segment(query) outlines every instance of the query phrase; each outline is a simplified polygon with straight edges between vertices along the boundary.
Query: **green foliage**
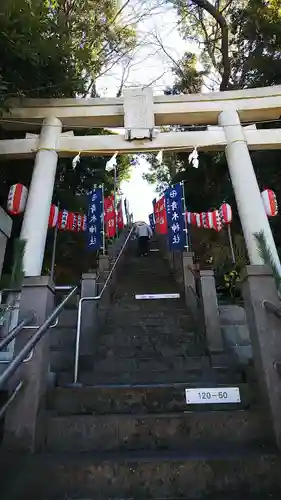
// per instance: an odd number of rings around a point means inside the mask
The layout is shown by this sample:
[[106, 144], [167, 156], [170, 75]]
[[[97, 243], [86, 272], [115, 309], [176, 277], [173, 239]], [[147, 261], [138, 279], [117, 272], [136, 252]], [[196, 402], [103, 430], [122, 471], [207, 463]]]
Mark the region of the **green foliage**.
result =
[[256, 238], [259, 250], [260, 255], [265, 263], [272, 271], [273, 275], [278, 291], [281, 289], [281, 276], [276, 265], [269, 247], [268, 246], [266, 242], [266, 239], [263, 231], [254, 234], [255, 238]]
[[198, 61], [196, 55], [191, 53], [186, 52], [182, 58], [174, 65], [173, 70], [175, 77], [174, 85], [170, 88], [166, 89], [165, 94], [179, 94], [184, 93], [186, 94], [200, 92], [203, 82], [203, 76], [206, 75], [206, 71], [198, 71], [196, 66]]
[[237, 88], [264, 86], [276, 84], [280, 84], [281, 80], [281, 13], [279, 1], [250, 0], [243, 6], [236, 5], [232, 9], [229, 28], [232, 36], [232, 51], [231, 55], [232, 67], [232, 79], [233, 85]]
[[[205, 85], [212, 90], [218, 90], [223, 74], [221, 47], [221, 31], [215, 19], [199, 4], [212, 3], [218, 11], [222, 13], [227, 23], [229, 42], [230, 71], [229, 88], [234, 89], [281, 84], [281, 9], [279, 0], [246, 0], [211, 2], [202, 2], [173, 0], [178, 12], [181, 34], [187, 40], [197, 44], [196, 56], [203, 66], [202, 75]], [[232, 205], [234, 218], [232, 228], [234, 240], [242, 240], [240, 224], [234, 194], [224, 153], [199, 152], [199, 169], [194, 169], [188, 162], [189, 152], [164, 153], [163, 166], [158, 166], [153, 155], [147, 156], [152, 165], [146, 176], [148, 182], [157, 183], [159, 192], [166, 184], [184, 181], [187, 210], [199, 212], [218, 208], [224, 200]], [[281, 200], [281, 173], [280, 169], [281, 151], [253, 151], [251, 155], [259, 186], [261, 191], [266, 188], [274, 189], [278, 200]], [[179, 61], [178, 66], [174, 68], [175, 80], [175, 90], [168, 89], [168, 93], [188, 92], [197, 88], [198, 74], [190, 72], [190, 65], [185, 65], [183, 61]], [[276, 217], [270, 221], [277, 247], [281, 248], [281, 219]], [[171, 127], [170, 130], [204, 130], [204, 127], [193, 127], [187, 123], [185, 127]], [[280, 128], [280, 122], [257, 124], [257, 128]], [[235, 251], [236, 255], [241, 251], [241, 265], [247, 261], [243, 244]], [[219, 259], [225, 263], [224, 254], [229, 255], [228, 243], [224, 242], [222, 246], [225, 250], [221, 251]], [[209, 236], [205, 240], [207, 254], [207, 241], [213, 251], [213, 232], [209, 230]], [[208, 72], [208, 76], [204, 76], [204, 72]]]
[[2, 0], [0, 8], [0, 50], [1, 54], [0, 69], [0, 91], [2, 108], [10, 96], [49, 97], [74, 97], [76, 93], [83, 94], [90, 91], [95, 92], [95, 78], [135, 46], [135, 30], [131, 27], [123, 26], [117, 14], [119, 9], [115, 0]]
[[[135, 27], [123, 25], [120, 4], [117, 0], [2, 0], [0, 7], [0, 113], [11, 105], [10, 97], [50, 98], [55, 97], [96, 96], [95, 83], [98, 76], [105, 73], [117, 62], [128, 55], [136, 44]], [[86, 204], [85, 194], [95, 185], [104, 184], [106, 194], [113, 191], [113, 173], [105, 173], [105, 164], [109, 157], [83, 157], [74, 170], [71, 159], [59, 158], [53, 202], [60, 202], [61, 207], [72, 211], [85, 212]], [[61, 232], [58, 239], [57, 268], [58, 279], [78, 280], [81, 272], [95, 266], [96, 256], [85, 252], [85, 235]], [[13, 184], [19, 182], [29, 187], [33, 168], [34, 160], [3, 162], [0, 171], [0, 202], [5, 208], [9, 187]], [[118, 185], [129, 176], [130, 164], [129, 157], [118, 158]], [[53, 234], [53, 230], [49, 230], [44, 266], [45, 272], [50, 268]], [[13, 239], [19, 236], [22, 217], [18, 216], [13, 218]], [[0, 129], [0, 138], [21, 138], [23, 133], [11, 132]], [[5, 264], [5, 272], [9, 273], [12, 267], [10, 242], [8, 242], [7, 258]], [[76, 131], [76, 135], [110, 133], [100, 130]]]

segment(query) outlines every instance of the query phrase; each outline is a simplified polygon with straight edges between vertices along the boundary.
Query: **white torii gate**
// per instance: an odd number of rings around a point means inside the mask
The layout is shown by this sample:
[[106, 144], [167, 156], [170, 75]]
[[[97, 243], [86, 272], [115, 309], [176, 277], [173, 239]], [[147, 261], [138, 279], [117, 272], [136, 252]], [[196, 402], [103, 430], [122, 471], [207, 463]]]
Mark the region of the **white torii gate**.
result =
[[[111, 154], [116, 151], [122, 153], [167, 150], [192, 150], [195, 145], [200, 151], [225, 150], [230, 174], [249, 256], [250, 264], [263, 264], [253, 233], [263, 231], [274, 259], [281, 274], [281, 266], [268, 220], [262, 203], [259, 188], [248, 150], [281, 149], [281, 129], [265, 130], [257, 130], [253, 127], [243, 127], [242, 123], [255, 123], [260, 121], [280, 119], [281, 113], [281, 85], [266, 88], [193, 95], [167, 96], [154, 96], [151, 88], [125, 89], [124, 98], [106, 99], [26, 99], [12, 103], [12, 108], [10, 113], [1, 118], [1, 126], [10, 130], [34, 130], [35, 134], [28, 133], [24, 139], [0, 140], [0, 160], [35, 157], [35, 164], [22, 226], [21, 237], [27, 241], [24, 259], [24, 268], [27, 276], [41, 275], [48, 224], [48, 220], [54, 185], [58, 156], [73, 157], [79, 152], [83, 155]], [[75, 136], [73, 131], [82, 128], [124, 127], [124, 135]], [[176, 132], [161, 132], [158, 126], [196, 124], [212, 125], [206, 131]]]

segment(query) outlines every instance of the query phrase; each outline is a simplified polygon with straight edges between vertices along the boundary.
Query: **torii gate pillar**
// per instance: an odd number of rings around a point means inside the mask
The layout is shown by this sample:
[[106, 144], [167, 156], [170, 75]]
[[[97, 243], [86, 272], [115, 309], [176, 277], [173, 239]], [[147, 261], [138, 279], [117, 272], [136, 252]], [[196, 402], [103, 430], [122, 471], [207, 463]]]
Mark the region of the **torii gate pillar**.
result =
[[223, 127], [227, 141], [226, 154], [228, 165], [244, 235], [250, 262], [253, 265], [263, 265], [264, 263], [259, 253], [256, 240], [253, 234], [263, 231], [266, 239], [267, 244], [278, 269], [281, 275], [281, 266], [274, 240], [265, 210], [262, 201], [259, 188], [244, 134], [237, 111], [233, 109], [229, 109], [221, 112], [219, 119], [219, 125]]
[[55, 117], [49, 117], [44, 120], [41, 131], [30, 188], [22, 226], [20, 238], [26, 241], [26, 245], [23, 264], [25, 276], [37, 276], [41, 274], [47, 234], [49, 214], [52, 198], [55, 179], [58, 156], [56, 151], [62, 128], [62, 124], [60, 120]]

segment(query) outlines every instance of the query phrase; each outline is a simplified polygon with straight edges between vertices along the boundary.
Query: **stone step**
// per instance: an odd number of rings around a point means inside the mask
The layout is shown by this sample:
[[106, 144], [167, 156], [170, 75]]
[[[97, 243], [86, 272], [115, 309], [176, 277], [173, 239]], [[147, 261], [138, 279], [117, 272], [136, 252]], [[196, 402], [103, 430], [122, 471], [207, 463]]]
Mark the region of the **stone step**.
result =
[[152, 329], [137, 327], [136, 325], [125, 330], [117, 327], [112, 334], [111, 329], [105, 329], [99, 338], [99, 346], [110, 348], [119, 347], [141, 347], [144, 349], [148, 348], [152, 346], [177, 348], [180, 350], [185, 346], [189, 346], [190, 343], [196, 343], [199, 338], [198, 334], [191, 331], [187, 331], [181, 332], [173, 330], [163, 327]]
[[[150, 372], [137, 371], [131, 372], [125, 372], [117, 374], [111, 373], [95, 373], [92, 371], [79, 370], [79, 382], [84, 385], [107, 384], [150, 384], [163, 383], [167, 384], [180, 383], [197, 383], [201, 380], [206, 382], [211, 380], [217, 384], [234, 384], [243, 382], [240, 372], [233, 372], [227, 369], [213, 369], [205, 374], [200, 370], [194, 370], [174, 371], [169, 370]], [[73, 370], [70, 371], [62, 372], [57, 374], [57, 386], [64, 386], [73, 382]]]
[[157, 414], [123, 415], [117, 414], [97, 416], [88, 415], [54, 416], [47, 417], [47, 427], [45, 444], [48, 451], [106, 451], [129, 450], [186, 450], [203, 442], [214, 449], [217, 441], [232, 444], [242, 443], [247, 446], [253, 443], [263, 443], [269, 441], [269, 436], [265, 426], [258, 415], [245, 410], [237, 411], [215, 411], [200, 413], [193, 412], [177, 414]]
[[153, 331], [161, 333], [173, 334], [178, 330], [184, 329], [186, 331], [195, 329], [193, 324], [192, 324], [189, 316], [180, 316], [170, 317], [162, 315], [158, 317], [154, 316], [134, 314], [127, 314], [123, 313], [115, 316], [108, 316], [105, 320], [104, 329], [117, 329], [119, 334], [122, 332], [121, 328], [134, 328], [146, 331], [148, 329], [153, 332]]
[[166, 312], [159, 310], [151, 312], [147, 310], [133, 309], [125, 309], [119, 308], [117, 312], [109, 311], [106, 323], [111, 325], [118, 324], [124, 325], [125, 324], [131, 324], [136, 325], [145, 324], [148, 326], [163, 326], [164, 323], [170, 326], [174, 324], [189, 324], [191, 321], [191, 317], [187, 312], [183, 313], [179, 313], [175, 310], [171, 312], [170, 310]]
[[[65, 349], [62, 351], [51, 351], [51, 358], [50, 367], [51, 371], [56, 373], [61, 372], [72, 370], [74, 366], [75, 347], [69, 349]], [[95, 358], [96, 360], [95, 354], [80, 354], [79, 359], [79, 368], [82, 370], [93, 370], [95, 363]]]
[[154, 372], [176, 370], [181, 371], [185, 370], [194, 371], [200, 371], [210, 367], [209, 359], [200, 357], [196, 358], [187, 357], [185, 358], [177, 356], [170, 357], [166, 356], [158, 359], [148, 358], [139, 358], [133, 355], [131, 358], [117, 359], [114, 355], [102, 360], [96, 360], [94, 363], [94, 373], [105, 373], [122, 374], [125, 372], [142, 372], [145, 374], [148, 372]]
[[153, 357], [161, 355], [166, 356], [178, 356], [182, 355], [193, 356], [205, 356], [205, 345], [200, 335], [195, 336], [193, 333], [184, 333], [174, 332], [174, 334], [162, 334], [157, 332], [141, 331], [135, 329], [123, 329], [120, 334], [115, 333], [111, 333], [111, 330], [106, 331], [99, 339], [98, 356], [102, 358], [110, 352], [116, 357], [125, 357], [126, 353], [130, 358], [132, 351], [136, 355], [142, 352], [154, 352]]
[[169, 310], [165, 311], [161, 310], [152, 310], [142, 309], [130, 308], [124, 309], [121, 307], [116, 311], [108, 311], [108, 314], [106, 323], [112, 325], [116, 324], [121, 326], [122, 325], [130, 325], [128, 324], [139, 325], [146, 324], [149, 326], [163, 326], [164, 323], [170, 326], [174, 324], [182, 324], [187, 325], [191, 323], [192, 319], [190, 315], [185, 310], [185, 313], [179, 312], [179, 313], [175, 310]]
[[53, 329], [52, 333], [55, 333], [57, 329], [61, 327], [65, 328], [70, 327], [70, 328], [75, 327], [77, 323], [78, 309], [76, 308], [72, 308], [70, 309], [63, 309], [59, 316], [59, 320], [58, 327]]
[[101, 332], [101, 337], [108, 335], [114, 334], [122, 337], [126, 335], [132, 336], [139, 335], [146, 335], [163, 338], [166, 336], [179, 336], [188, 338], [194, 334], [194, 326], [184, 322], [170, 321], [162, 321], [158, 319], [157, 323], [148, 319], [137, 322], [135, 318], [132, 322], [124, 320], [112, 321], [107, 321], [103, 326]]
[[50, 347], [52, 351], [59, 350], [67, 349], [71, 349], [74, 348], [75, 344], [76, 334], [76, 327], [64, 327], [66, 328], [61, 327], [59, 328], [55, 328], [53, 332], [53, 330], [51, 330], [50, 341]]
[[[102, 375], [112, 374], [115, 376], [122, 376], [125, 374], [131, 374], [133, 378], [136, 377], [149, 375], [153, 376], [154, 372], [161, 372], [168, 375], [171, 371], [202, 371], [210, 366], [208, 358], [196, 357], [188, 357], [184, 358], [179, 356], [163, 357], [159, 359], [147, 358], [139, 358], [133, 355], [129, 358], [118, 359], [113, 355], [101, 360], [96, 358], [95, 354], [80, 355], [79, 360], [79, 364], [80, 370], [93, 370], [93, 375], [97, 374]], [[50, 368], [53, 373], [71, 370], [74, 363], [74, 349], [65, 349], [62, 351], [51, 351], [51, 357]]]
[[[159, 282], [141, 283], [138, 281], [129, 285], [128, 285], [122, 289], [116, 290], [114, 293], [114, 298], [116, 302], [122, 302], [125, 296], [126, 297], [136, 300], [135, 295], [138, 294], [178, 294], [179, 290], [173, 286], [163, 283]], [[138, 299], [138, 302], [141, 302], [142, 300], [146, 300], [146, 302], [153, 300], [159, 302], [167, 302], [172, 300], [175, 302], [180, 301], [182, 297], [181, 296], [177, 298], [168, 298], [146, 299]], [[138, 280], [137, 276], [135, 279]]]
[[[188, 384], [184, 383], [175, 386], [171, 385], [154, 385], [146, 386], [142, 385], [134, 386], [99, 386], [56, 388], [47, 393], [47, 409], [54, 412], [58, 415], [71, 415], [82, 414], [99, 415], [121, 413], [125, 414], [148, 413], [170, 413], [183, 412], [192, 407], [187, 405], [185, 398], [185, 388], [194, 388], [196, 384]], [[213, 410], [237, 409], [256, 408], [259, 401], [259, 392], [256, 384], [239, 384], [241, 403], [228, 405], [222, 404], [192, 406], [198, 411], [207, 411]], [[211, 386], [209, 381], [206, 386]], [[223, 389], [224, 386], [219, 386]]]
[[14, 471], [15, 456], [2, 455], [1, 465], [6, 472], [1, 483], [1, 492], [6, 500], [24, 500], [28, 498], [55, 500], [62, 499], [126, 499], [139, 498], [145, 500], [149, 498], [166, 500], [186, 498], [187, 494], [189, 499], [201, 498], [208, 499], [208, 495], [217, 500], [223, 500], [227, 494], [239, 495], [239, 499], [248, 498], [251, 493], [254, 498], [279, 499], [281, 494], [281, 483], [280, 478], [281, 458], [275, 449], [267, 448], [263, 450], [252, 447], [233, 446], [224, 448], [217, 445], [216, 450], [195, 448], [182, 452], [166, 451], [109, 453], [78, 452], [55, 453], [24, 456], [18, 460], [16, 475], [9, 473], [8, 463]]
[[188, 356], [195, 351], [194, 340], [193, 338], [189, 339], [185, 339], [180, 344], [176, 344], [176, 342], [168, 344], [158, 341], [158, 343], [150, 340], [144, 342], [144, 338], [137, 342], [135, 337], [131, 338], [131, 342], [120, 346], [120, 340], [118, 337], [115, 344], [111, 343], [105, 344], [105, 339], [102, 340], [103, 343], [97, 348], [97, 359], [102, 360], [113, 357], [121, 359], [130, 358], [138, 359], [139, 358], [153, 358], [161, 360], [161, 358], [172, 357], [176, 358], [179, 356]]

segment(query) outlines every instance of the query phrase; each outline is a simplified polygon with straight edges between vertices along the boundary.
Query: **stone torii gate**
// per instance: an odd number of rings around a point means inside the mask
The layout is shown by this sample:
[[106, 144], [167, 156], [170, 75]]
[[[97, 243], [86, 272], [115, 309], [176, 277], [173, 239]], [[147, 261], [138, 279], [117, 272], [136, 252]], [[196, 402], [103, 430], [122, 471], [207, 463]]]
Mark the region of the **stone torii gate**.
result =
[[[85, 99], [27, 99], [12, 102], [11, 112], [3, 116], [0, 121], [2, 127], [9, 130], [34, 130], [34, 134], [28, 132], [23, 139], [0, 140], [0, 161], [35, 157], [35, 164], [22, 226], [21, 237], [27, 241], [24, 262], [25, 276], [37, 276], [41, 274], [48, 224], [49, 211], [53, 193], [58, 157], [74, 157], [79, 151], [82, 156], [87, 155], [111, 154], [115, 152], [126, 153], [166, 150], [192, 150], [195, 145], [200, 151], [225, 151], [249, 257], [250, 263], [256, 265], [263, 264], [253, 233], [263, 231], [277, 266], [281, 273], [281, 268], [273, 237], [261, 199], [259, 189], [250, 156], [249, 150], [281, 149], [281, 129], [265, 130], [256, 130], [255, 125], [249, 127], [242, 124], [256, 123], [260, 121], [279, 119], [281, 114], [281, 85], [264, 88], [206, 94], [170, 96], [153, 96], [153, 90], [149, 88], [125, 89], [123, 98]], [[74, 131], [81, 127], [86, 128], [108, 127], [106, 128], [124, 127], [124, 135], [75, 136]], [[159, 127], [167, 125], [209, 125], [206, 131], [170, 132], [160, 132]]]

